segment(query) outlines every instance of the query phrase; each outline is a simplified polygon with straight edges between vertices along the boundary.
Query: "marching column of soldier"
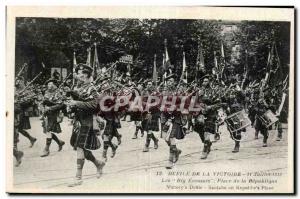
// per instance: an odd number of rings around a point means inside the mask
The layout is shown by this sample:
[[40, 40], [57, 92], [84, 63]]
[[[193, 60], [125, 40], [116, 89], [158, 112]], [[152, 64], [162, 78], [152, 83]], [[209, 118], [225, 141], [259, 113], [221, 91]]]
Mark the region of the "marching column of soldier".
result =
[[[33, 147], [36, 141], [26, 130], [31, 128], [30, 123], [28, 109], [38, 104], [41, 122], [46, 141], [41, 156], [46, 159], [50, 152], [49, 148], [53, 139], [58, 144], [58, 151], [62, 151], [65, 142], [59, 139], [59, 135], [62, 131], [60, 125], [64, 117], [70, 117], [73, 126], [69, 144], [77, 151], [76, 174], [76, 180], [70, 186], [80, 185], [82, 181], [82, 174], [85, 160], [93, 162], [96, 168], [97, 177], [101, 177], [107, 158], [108, 149], [111, 148], [111, 158], [115, 157], [122, 136], [118, 131], [121, 127], [120, 118], [130, 115], [130, 119], [136, 126], [135, 132], [128, 132], [133, 139], [138, 139], [140, 130], [141, 137], [145, 137], [145, 144], [141, 152], [150, 152], [149, 148], [152, 139], [154, 145], [154, 149], [159, 150], [159, 138], [155, 137], [154, 132], [161, 132], [161, 136], [169, 147], [169, 156], [166, 168], [171, 170], [180, 157], [182, 150], [178, 148], [176, 142], [183, 139], [190, 133], [194, 131], [198, 134], [203, 145], [201, 159], [207, 159], [214, 141], [220, 140], [219, 126], [225, 123], [233, 141], [233, 153], [239, 152], [242, 136], [248, 126], [255, 128], [254, 140], [258, 138], [259, 131], [263, 136], [263, 147], [268, 147], [267, 143], [269, 130], [274, 126], [278, 131], [277, 141], [282, 140], [282, 123], [286, 122], [287, 100], [284, 100], [287, 94], [287, 81], [273, 87], [251, 83], [243, 89], [239, 82], [229, 85], [216, 79], [214, 75], [205, 75], [190, 84], [181, 81], [177, 84], [174, 73], [164, 77], [160, 83], [150, 79], [143, 81], [133, 81], [128, 75], [124, 81], [108, 76], [109, 71], [92, 80], [93, 69], [88, 64], [78, 64], [73, 75], [74, 80], [72, 85], [66, 80], [60, 82], [55, 79], [50, 79], [40, 87], [33, 86], [33, 80], [26, 85], [22, 77], [17, 76], [15, 88], [14, 143], [13, 154], [16, 159], [16, 166], [20, 166], [24, 153], [17, 148], [20, 133], [30, 140], [30, 147]], [[169, 109], [173, 106], [177, 107], [181, 106], [180, 98], [176, 98], [174, 104], [170, 104], [174, 96], [185, 96], [189, 104], [193, 102], [200, 110], [196, 111]], [[130, 101], [125, 105], [121, 105], [118, 110], [113, 107], [117, 104], [117, 96], [125, 96], [124, 100]], [[130, 104], [134, 103], [137, 98], [141, 98], [142, 109], [136, 108], [130, 108]], [[103, 147], [102, 159], [96, 158], [91, 151], [101, 149], [101, 142]], [[160, 99], [158, 103], [150, 108], [146, 108], [153, 97]], [[168, 102], [161, 108], [163, 98]], [[98, 102], [107, 97], [104, 104]], [[117, 137], [117, 144], [112, 140]], [[106, 109], [102, 109], [101, 105], [105, 105]], [[211, 140], [213, 134], [215, 139]]]

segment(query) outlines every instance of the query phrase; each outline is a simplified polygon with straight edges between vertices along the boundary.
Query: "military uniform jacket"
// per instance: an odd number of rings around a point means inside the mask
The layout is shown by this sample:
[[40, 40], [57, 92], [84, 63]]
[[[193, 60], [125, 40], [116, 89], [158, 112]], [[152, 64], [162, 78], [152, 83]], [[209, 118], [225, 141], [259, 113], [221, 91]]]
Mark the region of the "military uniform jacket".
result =
[[42, 104], [49, 109], [47, 112], [44, 112], [44, 118], [43, 125], [45, 134], [47, 132], [61, 133], [61, 130], [59, 122], [57, 121], [59, 112], [61, 110], [64, 108], [64, 104], [62, 102], [62, 96], [59, 91], [58, 93], [56, 90], [52, 91], [50, 90], [46, 90], [44, 97], [43, 103]]
[[70, 143], [74, 148], [78, 147], [90, 150], [95, 150], [100, 148], [100, 142], [95, 133], [93, 127], [94, 122], [93, 121], [93, 116], [97, 111], [98, 104], [97, 101], [97, 93], [95, 87], [88, 83], [80, 85], [80, 86], [73, 89], [77, 97], [75, 107], [71, 107], [72, 111], [75, 113], [73, 130]]
[[[15, 118], [14, 125], [19, 129], [30, 129], [31, 127], [29, 119], [29, 112], [33, 105], [33, 99], [29, 98], [22, 98], [20, 99], [16, 99], [15, 103], [14, 104], [14, 113], [15, 111], [14, 120]], [[16, 89], [16, 95], [18, 98], [18, 95], [22, 89]], [[25, 97], [27, 92], [29, 91], [25, 91], [21, 93], [24, 94]]]

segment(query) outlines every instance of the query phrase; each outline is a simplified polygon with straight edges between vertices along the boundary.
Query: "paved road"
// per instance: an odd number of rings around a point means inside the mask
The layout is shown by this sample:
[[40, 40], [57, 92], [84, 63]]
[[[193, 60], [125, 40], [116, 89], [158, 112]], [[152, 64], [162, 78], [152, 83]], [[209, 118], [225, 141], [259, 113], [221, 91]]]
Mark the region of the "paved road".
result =
[[[70, 188], [66, 185], [73, 181], [76, 170], [76, 153], [69, 144], [69, 140], [71, 133], [71, 127], [66, 117], [61, 125], [63, 133], [58, 136], [67, 143], [61, 152], [57, 152], [57, 147], [56, 143], [52, 142], [50, 156], [43, 158], [39, 157], [45, 144], [45, 138], [42, 132], [41, 121], [37, 118], [31, 118], [32, 129], [28, 131], [38, 139], [38, 140], [33, 148], [29, 148], [29, 141], [20, 134], [20, 139], [19, 148], [25, 152], [22, 164], [18, 167], [14, 167], [14, 185], [17, 190], [22, 191], [30, 189], [36, 192], [78, 192], [82, 191], [97, 192], [145, 192], [149, 191], [160, 192], [177, 192], [185, 188], [180, 185], [196, 185], [197, 183], [180, 182], [181, 176], [185, 171], [195, 172], [194, 175], [199, 176], [190, 180], [195, 180], [208, 179], [207, 183], [198, 182], [203, 187], [189, 187], [187, 192], [215, 192], [221, 187], [208, 187], [211, 185], [227, 185], [217, 180], [229, 180], [235, 178], [223, 176], [221, 179], [217, 176], [223, 175], [226, 172], [242, 172], [242, 176], [255, 171], [279, 172], [282, 176], [274, 187], [280, 192], [283, 183], [287, 180], [286, 174], [288, 165], [287, 160], [287, 136], [285, 132], [283, 141], [275, 141], [276, 137], [276, 132], [270, 131], [269, 145], [266, 149], [262, 147], [262, 135], [258, 140], [254, 140], [254, 129], [248, 128], [241, 145], [240, 153], [235, 154], [231, 152], [234, 144], [224, 126], [221, 127], [221, 140], [213, 144], [211, 153], [205, 161], [200, 159], [201, 151], [203, 146], [197, 133], [188, 134], [185, 139], [178, 142], [178, 147], [183, 151], [176, 166], [172, 171], [178, 171], [175, 177], [165, 169], [168, 157], [168, 148], [165, 142], [160, 138], [158, 150], [153, 149], [153, 143], [151, 143], [150, 153], [142, 153], [145, 139], [140, 137], [135, 140], [131, 139], [135, 128], [133, 122], [122, 122], [122, 127], [119, 132], [123, 135], [122, 143], [118, 149], [117, 154], [113, 159], [109, 158], [105, 167], [103, 176], [99, 179], [96, 178], [96, 171], [93, 164], [86, 161], [84, 168], [84, 182], [80, 187]], [[102, 149], [94, 152], [96, 158], [101, 158]], [[182, 179], [188, 181], [192, 174], [190, 173], [185, 175]], [[155, 135], [159, 138], [159, 132]], [[218, 175], [214, 172], [220, 172]]]

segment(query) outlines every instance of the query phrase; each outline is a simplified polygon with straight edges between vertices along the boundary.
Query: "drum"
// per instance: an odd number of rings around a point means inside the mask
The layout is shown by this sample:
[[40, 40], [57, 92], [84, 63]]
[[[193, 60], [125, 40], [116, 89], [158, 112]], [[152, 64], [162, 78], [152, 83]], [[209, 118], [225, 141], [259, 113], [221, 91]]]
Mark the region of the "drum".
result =
[[227, 127], [231, 134], [237, 131], [242, 130], [251, 125], [251, 122], [246, 113], [244, 109], [240, 111], [230, 115], [225, 119], [225, 123], [227, 124]]
[[278, 121], [278, 119], [275, 115], [271, 110], [267, 110], [262, 116], [258, 116], [258, 118], [267, 129], [269, 127]]

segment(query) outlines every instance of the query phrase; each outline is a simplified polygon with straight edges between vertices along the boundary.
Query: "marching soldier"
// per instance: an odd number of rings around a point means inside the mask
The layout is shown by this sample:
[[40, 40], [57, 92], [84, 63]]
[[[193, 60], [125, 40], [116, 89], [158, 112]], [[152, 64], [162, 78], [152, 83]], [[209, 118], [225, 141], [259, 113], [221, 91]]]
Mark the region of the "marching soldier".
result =
[[204, 108], [202, 112], [195, 121], [195, 130], [199, 135], [204, 145], [202, 153], [201, 159], [206, 159], [211, 150], [211, 147], [212, 143], [210, 139], [210, 134], [215, 134], [216, 130], [217, 114], [218, 114], [217, 110], [219, 109], [219, 105], [215, 99], [214, 93], [210, 85], [209, 79], [206, 75], [203, 80], [202, 86], [198, 94], [199, 100], [198, 98], [199, 102], [200, 103], [204, 104]]
[[[227, 104], [226, 114], [229, 116], [230, 115], [238, 112], [243, 110], [244, 106], [242, 102], [243, 102], [244, 97], [243, 93], [239, 90], [233, 89], [230, 93], [229, 98], [226, 100]], [[235, 145], [233, 150], [231, 151], [234, 153], [240, 152], [239, 151], [240, 145], [240, 141], [242, 137], [242, 131], [245, 131], [245, 129], [240, 129], [242, 130], [235, 131], [235, 132], [231, 134], [231, 138], [235, 141]], [[237, 121], [238, 123], [240, 122], [238, 121]], [[236, 124], [231, 124], [234, 125]], [[228, 129], [228, 126], [227, 127]]]
[[34, 98], [34, 91], [29, 88], [25, 90], [25, 85], [24, 80], [21, 76], [16, 79], [16, 89], [15, 93], [16, 99], [15, 106], [16, 106], [18, 110], [15, 114], [16, 119], [16, 123], [15, 123], [17, 132], [29, 139], [30, 143], [30, 147], [33, 147], [34, 143], [38, 140], [37, 139], [31, 136], [26, 130], [31, 129], [31, 127], [29, 117], [29, 109], [33, 106]]
[[41, 156], [41, 157], [45, 157], [49, 155], [50, 153], [50, 146], [53, 139], [58, 145], [58, 151], [61, 151], [65, 142], [59, 139], [56, 134], [62, 133], [60, 125], [60, 122], [62, 122], [63, 116], [62, 110], [64, 107], [64, 105], [62, 101], [62, 96], [60, 92], [57, 87], [58, 82], [54, 79], [49, 79], [46, 83], [46, 84], [48, 88], [45, 93], [44, 96], [43, 105], [44, 107], [43, 120], [42, 124], [44, 132], [47, 138], [46, 139], [46, 145]]
[[97, 93], [95, 89], [91, 84], [90, 78], [92, 74], [93, 69], [87, 65], [79, 63], [75, 71], [76, 72], [78, 81], [80, 82], [78, 86], [70, 93], [73, 99], [65, 103], [70, 111], [75, 113], [74, 117], [73, 128], [72, 134], [70, 142], [73, 147], [77, 152], [77, 169], [75, 182], [68, 186], [76, 186], [82, 184], [82, 172], [85, 160], [85, 159], [90, 161], [96, 166], [97, 170], [97, 179], [102, 175], [102, 170], [106, 163], [95, 158], [91, 150], [96, 150], [100, 148], [100, 142], [94, 130], [93, 121], [93, 116], [97, 111]]
[[[154, 149], [157, 149], [158, 147], [158, 138], [156, 138], [153, 132], [154, 131], [159, 131], [159, 117], [160, 119], [159, 111], [155, 108], [151, 109], [153, 110], [149, 110], [149, 112], [143, 112], [142, 115], [143, 118], [142, 123], [142, 129], [147, 133], [146, 137], [146, 141], [145, 146], [143, 150], [143, 152], [149, 152], [149, 147], [151, 140], [152, 139], [154, 143]], [[151, 95], [158, 95], [158, 94], [154, 89], [152, 81], [149, 81], [147, 84], [146, 90], [143, 94], [143, 100], [144, 102], [148, 100], [148, 98], [147, 97]]]
[[[141, 131], [141, 137], [145, 136], [144, 135], [144, 129], [142, 127], [142, 112], [138, 111], [134, 111], [130, 113], [131, 119], [135, 124], [136, 127], [134, 135], [132, 138], [133, 139], [137, 139], [138, 132]], [[142, 92], [143, 88], [142, 84], [138, 84], [138, 86], [137, 87], [133, 89], [133, 95], [131, 101], [134, 100], [135, 97], [140, 97]]]
[[[115, 157], [118, 146], [112, 142], [113, 137], [118, 137], [118, 130], [120, 123], [118, 115], [118, 113], [113, 110], [113, 107], [111, 110], [107, 111], [101, 109], [101, 111], [100, 116], [103, 117], [106, 122], [106, 123], [102, 137], [103, 137], [103, 151], [102, 156], [105, 161], [107, 161], [107, 152], [109, 147], [111, 147], [112, 151], [111, 158]], [[102, 86], [102, 91], [104, 96], [110, 96], [113, 98], [111, 99], [106, 100], [104, 105], [109, 108], [115, 104], [115, 96], [116, 98], [114, 91], [113, 93], [110, 86], [107, 81], [107, 83]]]
[[[166, 143], [168, 144], [169, 148], [169, 158], [168, 162], [166, 166], [166, 169], [172, 169], [179, 158], [179, 156], [182, 152], [181, 150], [177, 148], [176, 141], [184, 138], [185, 134], [183, 127], [187, 124], [187, 119], [186, 115], [181, 115], [183, 114], [179, 111], [168, 111], [167, 108], [171, 108], [168, 106], [161, 114], [161, 118], [162, 128]], [[168, 100], [172, 100], [171, 98], [176, 95], [175, 90], [174, 83], [174, 79], [172, 75], [170, 75], [170, 76], [166, 78], [167, 82], [167, 87], [165, 88], [163, 92], [163, 96], [167, 96]]]
[[[278, 119], [277, 126], [278, 132], [276, 141], [280, 141], [282, 140], [282, 136], [283, 130], [282, 123], [287, 123], [288, 113], [288, 96], [286, 91], [284, 89], [283, 91], [278, 93], [278, 94], [280, 93], [281, 95], [278, 95], [278, 99], [279, 98], [282, 96], [283, 98], [282, 97], [279, 104], [278, 110], [275, 112], [278, 117], [279, 121]], [[280, 110], [279, 110], [281, 105], [282, 105], [282, 109]], [[285, 94], [285, 98], [284, 96]]]
[[18, 130], [17, 128], [19, 124], [19, 120], [18, 115], [21, 111], [19, 104], [15, 103], [14, 114], [14, 140], [13, 151], [13, 155], [16, 159], [16, 163], [15, 166], [17, 167], [21, 164], [22, 160], [22, 158], [24, 154], [22, 151], [18, 150], [19, 134]]
[[252, 127], [254, 127], [255, 131], [255, 139], [258, 139], [259, 128], [258, 130], [256, 123], [257, 111], [257, 105], [259, 98], [259, 90], [257, 89], [252, 89], [251, 92], [251, 94], [248, 109], [249, 114], [249, 118], [251, 122]]
[[269, 109], [269, 105], [265, 101], [263, 93], [260, 93], [260, 94], [256, 108], [256, 119], [255, 123], [257, 131], [258, 132], [260, 132], [263, 136], [263, 147], [267, 147], [267, 142], [269, 134], [268, 129], [265, 125], [260, 118], [263, 117], [264, 113]]

